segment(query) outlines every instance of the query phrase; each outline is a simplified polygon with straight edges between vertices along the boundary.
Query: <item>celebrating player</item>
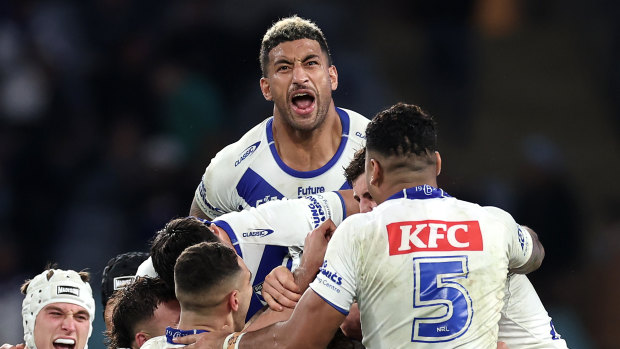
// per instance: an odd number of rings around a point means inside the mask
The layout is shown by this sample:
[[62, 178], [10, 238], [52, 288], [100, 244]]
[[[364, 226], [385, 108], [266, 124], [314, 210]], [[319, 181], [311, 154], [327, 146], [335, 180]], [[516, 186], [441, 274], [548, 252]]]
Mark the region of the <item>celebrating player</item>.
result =
[[292, 198], [341, 189], [348, 186], [341, 171], [349, 162], [356, 150], [364, 146], [363, 132], [369, 120], [352, 111], [335, 107], [331, 92], [338, 87], [338, 72], [332, 63], [328, 45], [322, 32], [314, 23], [296, 16], [279, 20], [263, 36], [260, 53], [262, 75], [260, 86], [265, 99], [274, 103], [273, 116], [253, 128], [238, 141], [221, 150], [208, 166], [196, 191], [190, 212], [193, 217], [214, 218], [224, 213], [257, 206], [267, 201], [285, 197]]
[[[510, 215], [500, 209], [480, 206], [453, 198], [437, 187], [436, 177], [441, 169], [441, 159], [437, 151], [434, 121], [417, 106], [398, 104], [376, 116], [367, 128], [366, 181], [370, 195], [379, 205], [371, 212], [350, 217], [340, 225], [329, 244], [321, 271], [302, 298], [288, 321], [254, 332], [248, 332], [238, 344], [239, 348], [262, 347], [324, 347], [342, 321], [354, 299], [359, 301], [365, 346], [369, 348], [452, 347], [466, 344], [478, 348], [497, 348], [497, 322], [503, 305], [502, 296], [508, 270], [524, 273], [534, 270], [541, 264], [544, 252], [534, 233], [516, 224]], [[200, 348], [221, 347], [224, 338], [222, 334], [208, 334], [200, 338]], [[185, 338], [179, 343], [192, 343], [196, 338]], [[231, 342], [239, 341], [236, 333], [229, 338]]]

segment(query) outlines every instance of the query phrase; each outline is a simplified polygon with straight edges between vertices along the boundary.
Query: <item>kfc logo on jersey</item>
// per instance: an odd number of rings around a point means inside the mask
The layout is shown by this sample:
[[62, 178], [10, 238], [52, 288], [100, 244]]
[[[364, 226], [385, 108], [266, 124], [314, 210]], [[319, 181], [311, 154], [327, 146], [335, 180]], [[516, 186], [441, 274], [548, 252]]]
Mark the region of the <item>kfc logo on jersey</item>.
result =
[[387, 225], [387, 229], [389, 242], [389, 255], [395, 255], [406, 254], [414, 252], [445, 251], [481, 251], [483, 248], [483, 242], [478, 221], [468, 221], [452, 222], [433, 220], [427, 220], [425, 221], [416, 221], [398, 222]]

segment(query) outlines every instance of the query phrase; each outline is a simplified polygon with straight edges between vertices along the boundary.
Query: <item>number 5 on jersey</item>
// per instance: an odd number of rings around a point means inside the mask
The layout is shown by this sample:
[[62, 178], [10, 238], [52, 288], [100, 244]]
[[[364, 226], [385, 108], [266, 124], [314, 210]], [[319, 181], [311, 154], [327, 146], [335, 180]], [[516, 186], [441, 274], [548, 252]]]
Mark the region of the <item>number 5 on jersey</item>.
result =
[[421, 257], [413, 259], [414, 287], [413, 306], [416, 310], [434, 314], [428, 317], [414, 318], [411, 342], [443, 342], [450, 341], [464, 334], [468, 329], [473, 316], [472, 301], [467, 290], [454, 279], [467, 278], [469, 273], [467, 256], [443, 256], [441, 257]]

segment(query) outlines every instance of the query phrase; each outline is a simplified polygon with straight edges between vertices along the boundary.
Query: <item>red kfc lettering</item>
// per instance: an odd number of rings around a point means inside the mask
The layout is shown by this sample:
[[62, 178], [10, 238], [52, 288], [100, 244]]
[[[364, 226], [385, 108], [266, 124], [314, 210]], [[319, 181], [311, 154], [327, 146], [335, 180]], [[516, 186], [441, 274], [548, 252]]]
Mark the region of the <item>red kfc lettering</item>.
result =
[[483, 245], [479, 223], [476, 221], [469, 221], [451, 222], [432, 220], [418, 221], [398, 222], [387, 225], [390, 255], [406, 254], [418, 251], [482, 251]]

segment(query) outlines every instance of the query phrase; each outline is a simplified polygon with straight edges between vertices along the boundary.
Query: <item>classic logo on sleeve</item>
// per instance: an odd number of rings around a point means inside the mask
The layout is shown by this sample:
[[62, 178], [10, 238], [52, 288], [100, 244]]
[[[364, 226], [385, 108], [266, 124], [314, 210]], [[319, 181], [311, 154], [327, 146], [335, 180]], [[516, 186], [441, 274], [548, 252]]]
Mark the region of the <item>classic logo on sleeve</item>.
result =
[[389, 242], [389, 254], [393, 255], [406, 254], [421, 251], [427, 252], [432, 251], [481, 251], [483, 248], [483, 242], [478, 221], [468, 221], [452, 222], [433, 220], [427, 220], [425, 221], [416, 221], [398, 222], [387, 225], [387, 229]]
[[251, 231], [242, 233], [243, 237], [264, 237], [269, 235], [273, 233], [274, 231], [271, 229], [256, 229]]

